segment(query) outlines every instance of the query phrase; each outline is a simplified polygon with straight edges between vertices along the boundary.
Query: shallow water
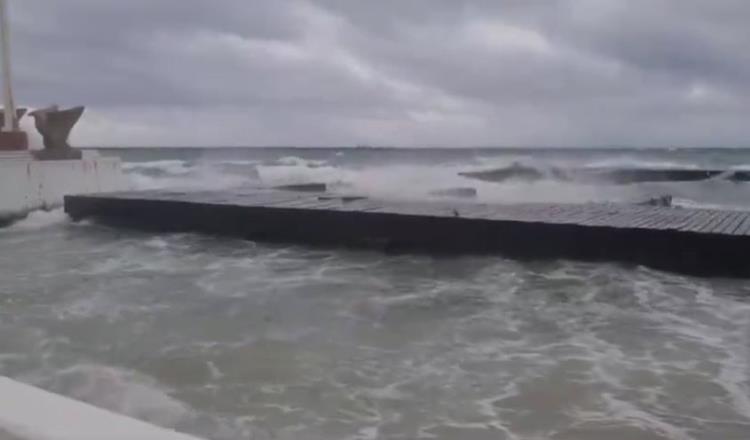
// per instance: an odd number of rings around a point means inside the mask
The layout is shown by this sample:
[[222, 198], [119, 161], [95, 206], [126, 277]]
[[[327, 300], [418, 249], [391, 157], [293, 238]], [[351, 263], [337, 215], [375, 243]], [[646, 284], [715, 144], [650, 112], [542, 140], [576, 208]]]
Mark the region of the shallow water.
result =
[[[148, 234], [68, 221], [62, 212], [38, 213], [0, 233], [0, 373], [135, 417], [211, 439], [557, 439], [562, 440], [747, 439], [750, 428], [750, 284], [740, 280], [698, 279], [629, 266], [561, 261], [523, 263], [498, 257], [437, 257], [272, 245], [186, 234]], [[290, 158], [288, 152], [243, 153], [239, 158], [204, 152], [209, 158], [184, 157], [186, 153], [131, 152], [126, 167], [137, 187], [233, 188], [237, 186], [323, 179], [340, 190], [419, 198], [429, 189], [466, 183], [454, 175], [457, 170], [505, 161], [451, 153], [432, 163], [399, 151], [398, 158], [371, 158], [367, 164], [327, 150]], [[479, 186], [480, 198], [512, 202], [514, 197], [583, 201], [592, 195], [605, 198], [648, 195], [648, 186], [568, 188], [556, 181]], [[744, 188], [736, 185], [729, 198], [710, 182], [699, 185], [671, 185], [696, 204], [744, 204]], [[652, 157], [592, 156], [589, 161], [656, 160]], [[690, 163], [735, 161], [703, 155]]]
[[96, 225], [70, 223], [59, 213], [41, 214], [0, 233], [2, 280], [0, 299], [0, 372], [141, 419], [213, 439], [411, 439], [415, 438], [466, 439], [745, 439], [750, 431], [750, 285], [742, 281], [693, 279], [634, 267], [566, 262], [520, 263], [500, 258], [474, 257], [385, 256], [379, 253], [272, 246], [192, 235], [157, 235], [120, 231]]

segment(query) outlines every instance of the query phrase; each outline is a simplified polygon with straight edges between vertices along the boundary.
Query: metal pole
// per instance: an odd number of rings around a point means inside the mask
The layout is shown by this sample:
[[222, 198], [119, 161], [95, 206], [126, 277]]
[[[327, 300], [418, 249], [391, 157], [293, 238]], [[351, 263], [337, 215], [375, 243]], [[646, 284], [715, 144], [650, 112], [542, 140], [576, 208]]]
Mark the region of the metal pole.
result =
[[4, 98], [4, 126], [2, 129], [7, 132], [18, 130], [18, 125], [16, 119], [16, 113], [12, 90], [12, 72], [11, 65], [10, 42], [9, 40], [10, 36], [9, 23], [7, 9], [7, 0], [0, 0], [0, 49], [2, 57], [3, 90]]

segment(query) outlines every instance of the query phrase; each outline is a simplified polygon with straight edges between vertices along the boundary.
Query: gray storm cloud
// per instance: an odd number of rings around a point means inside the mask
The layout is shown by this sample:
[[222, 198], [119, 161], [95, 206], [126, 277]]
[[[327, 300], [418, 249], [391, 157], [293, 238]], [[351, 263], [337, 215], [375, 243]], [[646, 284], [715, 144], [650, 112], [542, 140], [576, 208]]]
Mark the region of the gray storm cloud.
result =
[[551, 146], [748, 146], [750, 137], [750, 29], [750, 3], [745, 0], [396, 0], [367, 1], [333, 0], [11, 0], [17, 101], [34, 107], [52, 103], [88, 105], [90, 110], [74, 136], [80, 145], [299, 145], [490, 146], [546, 145]]

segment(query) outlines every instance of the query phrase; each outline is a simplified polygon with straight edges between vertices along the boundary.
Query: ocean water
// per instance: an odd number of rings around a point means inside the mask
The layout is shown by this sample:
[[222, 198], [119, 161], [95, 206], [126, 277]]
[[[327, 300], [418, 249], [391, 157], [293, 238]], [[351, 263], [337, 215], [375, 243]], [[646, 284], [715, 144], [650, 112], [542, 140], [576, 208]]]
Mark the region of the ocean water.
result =
[[[522, 262], [500, 257], [387, 255], [376, 252], [266, 244], [189, 234], [150, 234], [70, 221], [59, 211], [40, 212], [0, 232], [0, 373], [131, 416], [210, 439], [556, 439], [561, 440], [750, 439], [750, 284], [742, 280], [694, 278], [632, 266], [568, 261]], [[108, 151], [121, 156], [134, 188], [224, 189], [324, 181], [334, 192], [406, 199], [433, 198], [432, 191], [457, 187], [475, 187], [478, 201], [631, 202], [670, 193], [678, 205], [750, 209], [750, 186], [718, 178], [706, 181], [620, 184], [560, 179], [552, 170], [584, 167], [750, 169], [750, 152], [739, 150], [399, 150], [361, 149], [148, 149]], [[486, 183], [459, 176], [458, 172], [508, 168], [520, 164], [540, 170], [541, 177]]]
[[[333, 192], [401, 199], [429, 199], [431, 191], [460, 187], [471, 187], [477, 191], [477, 201], [495, 203], [534, 202], [578, 203], [583, 202], [634, 202], [669, 193], [678, 205], [701, 207], [714, 206], [743, 209], [750, 206], [750, 193], [745, 185], [732, 182], [722, 177], [699, 182], [645, 182], [633, 185], [620, 185], [605, 180], [593, 182], [556, 178], [559, 171], [582, 169], [669, 169], [750, 170], [750, 149], [665, 150], [597, 149], [400, 149], [355, 148], [173, 149], [108, 150], [109, 154], [119, 155], [127, 161], [126, 168], [137, 188], [164, 188], [232, 190], [241, 187], [260, 185], [268, 186], [312, 182], [327, 183]], [[518, 165], [536, 171], [542, 176], [531, 179], [523, 175], [501, 182], [485, 182], [464, 177], [458, 173], [511, 168]]]

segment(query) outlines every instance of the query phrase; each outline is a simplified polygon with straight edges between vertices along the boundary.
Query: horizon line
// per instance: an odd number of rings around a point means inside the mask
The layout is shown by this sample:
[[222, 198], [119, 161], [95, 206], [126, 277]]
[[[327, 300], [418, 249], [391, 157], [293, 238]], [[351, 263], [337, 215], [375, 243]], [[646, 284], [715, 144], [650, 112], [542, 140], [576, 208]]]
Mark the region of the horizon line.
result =
[[591, 146], [571, 146], [567, 145], [557, 146], [542, 145], [534, 146], [530, 145], [518, 146], [415, 146], [370, 146], [348, 145], [216, 145], [168, 145], [88, 145], [75, 147], [81, 149], [202, 149], [336, 149], [367, 150], [521, 150], [525, 149], [534, 150], [553, 149], [562, 150], [566, 149], [573, 150], [615, 150], [619, 149], [636, 150], [698, 150], [702, 149], [735, 150], [750, 149], [750, 145], [746, 146], [648, 146], [611, 145]]

